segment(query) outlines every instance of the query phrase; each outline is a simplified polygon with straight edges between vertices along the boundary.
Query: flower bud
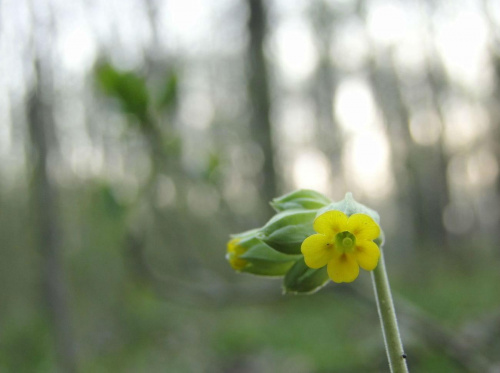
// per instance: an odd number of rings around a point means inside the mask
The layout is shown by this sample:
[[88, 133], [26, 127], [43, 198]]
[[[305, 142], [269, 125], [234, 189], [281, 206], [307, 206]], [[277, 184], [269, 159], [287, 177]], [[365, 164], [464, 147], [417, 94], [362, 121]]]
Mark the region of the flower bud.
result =
[[328, 211], [333, 210], [337, 210], [341, 211], [349, 217], [350, 216], [357, 213], [361, 213], [369, 216], [374, 219], [377, 224], [380, 224], [380, 217], [377, 212], [358, 202], [354, 199], [352, 193], [348, 192], [345, 196], [343, 200], [336, 202], [330, 204], [322, 208], [318, 211], [316, 216], [319, 216]]
[[297, 255], [301, 254], [301, 244], [307, 237], [315, 233], [313, 226], [313, 222], [316, 215], [316, 210], [287, 210], [277, 214], [262, 228], [257, 237], [268, 245], [273, 249], [282, 253], [292, 255]]
[[312, 190], [301, 189], [284, 195], [280, 197], [274, 199], [270, 204], [276, 211], [281, 212], [286, 210], [297, 209], [315, 210], [326, 206], [332, 202], [325, 196], [319, 193]]
[[305, 264], [304, 259], [300, 259], [295, 264], [287, 273], [284, 279], [284, 293], [296, 294], [301, 293], [312, 293], [317, 291], [328, 282], [329, 278], [326, 267], [315, 269], [310, 268]]
[[284, 276], [287, 272], [300, 257], [300, 256], [285, 255], [276, 251], [255, 237], [255, 235], [249, 235], [245, 238], [234, 238], [228, 242], [226, 257], [230, 264], [235, 270], [252, 274], [266, 276]]

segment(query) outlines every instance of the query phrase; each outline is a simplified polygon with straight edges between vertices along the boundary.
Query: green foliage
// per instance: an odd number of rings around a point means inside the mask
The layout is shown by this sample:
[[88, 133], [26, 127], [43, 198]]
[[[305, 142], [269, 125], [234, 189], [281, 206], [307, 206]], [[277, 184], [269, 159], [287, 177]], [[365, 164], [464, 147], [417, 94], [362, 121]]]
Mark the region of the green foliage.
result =
[[205, 172], [205, 178], [208, 182], [215, 183], [220, 179], [221, 175], [221, 157], [219, 153], [215, 152], [211, 152], [208, 156], [207, 164]]
[[126, 211], [126, 207], [122, 203], [118, 201], [110, 185], [104, 183], [104, 184], [96, 186], [96, 199], [97, 197], [101, 200], [105, 213], [110, 215], [111, 218], [116, 219], [120, 219]]
[[149, 95], [146, 83], [144, 79], [133, 72], [122, 72], [118, 70], [109, 63], [102, 63], [96, 67], [95, 73], [95, 77], [99, 85], [105, 94], [117, 100], [120, 104], [124, 112], [135, 116], [143, 126], [147, 126], [149, 122], [148, 112], [149, 102]]
[[[237, 366], [252, 369], [258, 361], [261, 373], [286, 373], [285, 367], [293, 366], [292, 372], [386, 372], [386, 364], [379, 324], [373, 306], [349, 292], [349, 287], [331, 285], [313, 296], [303, 297], [279, 296], [278, 286], [264, 289], [258, 279], [234, 275], [224, 261], [221, 251], [227, 229], [227, 223], [216, 230], [211, 224], [218, 216], [199, 223], [216, 235], [208, 240], [197, 226], [183, 232], [170, 226], [152, 227], [146, 252], [149, 257], [148, 265], [168, 280], [156, 287], [138, 285], [134, 272], [128, 268], [137, 262], [125, 263], [126, 247], [124, 232], [133, 222], [111, 188], [100, 182], [91, 181], [77, 189], [62, 189], [61, 198], [67, 235], [64, 260], [66, 264], [75, 331], [78, 340], [81, 372], [163, 372], [167, 369], [175, 373], [234, 371]], [[29, 215], [27, 206], [14, 200], [20, 195], [15, 191], [11, 198], [0, 200], [0, 232], [2, 245], [0, 324], [0, 372], [56, 372], [49, 320], [41, 316], [47, 310], [41, 301], [36, 248], [26, 238], [29, 230], [18, 217]], [[478, 253], [478, 248], [468, 246], [467, 257], [450, 259], [449, 253], [443, 253], [443, 260], [438, 260], [436, 251], [428, 258], [425, 249], [419, 258], [412, 257], [390, 266], [393, 288], [398, 295], [424, 309], [440, 324], [452, 328], [457, 333], [472, 320], [477, 322], [500, 307], [497, 286], [500, 276], [497, 259], [487, 255], [477, 256], [472, 266], [469, 253]], [[177, 282], [170, 282], [170, 275], [177, 269], [195, 268], [210, 280], [209, 265], [217, 266], [218, 272], [231, 280], [218, 283], [217, 302], [207, 304], [203, 298], [193, 296], [185, 303], [177, 291]], [[438, 373], [445, 371], [462, 372], [444, 350], [430, 352], [421, 347], [423, 343], [403, 321], [403, 334], [410, 337], [406, 347], [412, 371]], [[488, 346], [494, 357], [498, 339], [492, 339]], [[172, 237], [171, 242], [160, 239], [160, 228]], [[397, 309], [401, 321], [409, 320], [402, 307]], [[172, 219], [190, 218], [187, 212], [175, 214]], [[161, 272], [158, 263], [175, 263]], [[227, 289], [235, 291], [229, 299], [222, 296]], [[198, 281], [197, 272], [188, 283], [193, 286]], [[176, 255], [188, 258], [184, 268], [180, 261]], [[211, 289], [210, 281], [203, 281], [202, 288]], [[194, 260], [205, 254], [202, 266]], [[21, 264], [15, 265], [22, 255], [28, 256]], [[387, 260], [395, 260], [393, 256], [387, 255]], [[250, 236], [254, 231], [239, 236]]]
[[22, 324], [16, 323], [9, 324], [4, 327], [2, 331], [2, 341], [0, 351], [0, 370], [3, 372], [18, 372], [22, 373], [51, 371], [50, 366], [54, 365], [52, 346], [49, 334], [50, 333], [48, 320], [41, 315], [33, 315], [31, 319], [24, 320]]
[[[258, 359], [265, 350], [270, 355], [266, 365], [260, 372], [297, 372], [301, 373], [350, 371], [357, 372], [383, 372], [385, 367], [378, 366], [377, 356], [383, 355], [383, 349], [376, 344], [382, 341], [376, 317], [366, 305], [358, 302], [354, 298], [342, 295], [335, 297], [330, 292], [319, 293], [313, 297], [286, 297], [269, 304], [242, 307], [237, 305], [225, 308], [220, 316], [223, 321], [219, 323], [212, 338], [211, 343], [224, 360], [236, 362], [246, 357], [252, 361]], [[345, 342], [354, 339], [352, 343]]]
[[160, 95], [158, 103], [158, 108], [168, 111], [177, 104], [178, 96], [178, 76], [175, 70], [168, 71], [164, 79], [164, 83], [163, 88]]

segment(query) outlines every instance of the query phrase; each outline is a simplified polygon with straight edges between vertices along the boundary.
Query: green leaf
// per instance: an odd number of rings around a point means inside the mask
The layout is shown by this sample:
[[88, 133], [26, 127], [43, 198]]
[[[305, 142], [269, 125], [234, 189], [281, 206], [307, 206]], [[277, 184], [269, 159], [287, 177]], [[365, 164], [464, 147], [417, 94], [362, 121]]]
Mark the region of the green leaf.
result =
[[302, 189], [295, 191], [274, 199], [270, 204], [275, 210], [279, 212], [292, 209], [305, 209], [312, 210], [321, 208], [326, 206], [332, 202], [325, 196], [315, 191], [311, 190]]
[[305, 263], [303, 259], [297, 261], [291, 269], [287, 273], [284, 279], [284, 292], [287, 293], [297, 294], [302, 293], [302, 294], [313, 293], [317, 291], [326, 284], [329, 279], [326, 266], [319, 269], [315, 269], [309, 268]]
[[316, 210], [288, 210], [275, 215], [263, 228], [257, 237], [274, 249], [285, 254], [291, 254], [293, 255], [301, 253], [301, 244], [306, 238], [315, 233], [313, 226], [313, 222], [316, 214]]
[[166, 75], [163, 90], [160, 97], [158, 104], [158, 108], [167, 110], [176, 105], [178, 96], [178, 77], [176, 71], [169, 71]]
[[204, 174], [205, 179], [210, 182], [215, 182], [220, 178], [221, 172], [221, 158], [219, 154], [215, 152], [211, 152], [208, 156], [207, 165]]
[[120, 104], [123, 111], [127, 113], [135, 116], [140, 120], [142, 125], [148, 124], [148, 115], [149, 95], [145, 79], [132, 72], [122, 72], [117, 70], [110, 63], [104, 63], [97, 66], [95, 73], [96, 80], [105, 94], [116, 99]]

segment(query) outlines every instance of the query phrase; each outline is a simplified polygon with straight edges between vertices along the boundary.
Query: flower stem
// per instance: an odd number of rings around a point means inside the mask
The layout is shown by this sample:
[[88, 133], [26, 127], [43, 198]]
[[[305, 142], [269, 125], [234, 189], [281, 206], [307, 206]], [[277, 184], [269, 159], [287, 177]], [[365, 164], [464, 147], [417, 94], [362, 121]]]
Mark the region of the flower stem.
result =
[[386, 271], [383, 253], [381, 248], [381, 255], [377, 266], [372, 272], [372, 278], [377, 306], [382, 328], [383, 335], [391, 373], [408, 373], [408, 369], [401, 339], [399, 332], [392, 296]]

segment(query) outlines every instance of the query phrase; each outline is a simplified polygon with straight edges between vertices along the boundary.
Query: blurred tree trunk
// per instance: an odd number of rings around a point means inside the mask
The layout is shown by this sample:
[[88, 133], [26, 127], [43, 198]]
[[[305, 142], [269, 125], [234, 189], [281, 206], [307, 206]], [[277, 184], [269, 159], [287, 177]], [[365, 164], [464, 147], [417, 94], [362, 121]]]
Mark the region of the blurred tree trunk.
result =
[[[446, 87], [443, 72], [428, 61], [427, 69], [423, 73], [428, 87], [431, 93], [431, 97], [422, 103], [408, 103], [394, 61], [393, 52], [390, 48], [379, 54], [373, 46], [368, 64], [369, 73], [376, 100], [384, 116], [388, 130], [393, 158], [395, 175], [399, 188], [399, 208], [403, 220], [408, 219], [411, 231], [407, 233], [412, 239], [405, 242], [416, 242], [419, 247], [440, 248], [447, 248], [447, 234], [443, 221], [443, 211], [448, 202], [448, 188], [446, 175], [447, 161], [441, 141], [437, 141], [435, 145], [426, 147], [419, 146], [414, 142], [409, 129], [412, 109], [423, 110], [434, 109], [442, 119], [439, 95]], [[358, 10], [362, 19], [366, 21], [367, 15], [366, 1], [360, 1]]]
[[277, 190], [272, 137], [272, 128], [270, 120], [270, 107], [271, 109], [267, 66], [264, 54], [264, 44], [267, 32], [267, 17], [265, 8], [262, 0], [247, 0], [249, 11], [248, 28], [249, 40], [247, 49], [248, 71], [248, 87], [249, 101], [251, 109], [251, 132], [254, 140], [261, 148], [264, 154], [263, 177], [261, 191], [261, 196], [266, 202], [277, 196]]
[[[415, 166], [412, 162], [411, 151], [412, 141], [408, 127], [410, 116], [409, 109], [403, 99], [400, 85], [396, 74], [393, 70], [392, 59], [385, 56], [382, 64], [377, 59], [377, 52], [373, 41], [368, 37], [370, 52], [367, 64], [368, 78], [370, 82], [375, 101], [384, 118], [392, 156], [392, 166], [397, 186], [397, 213], [400, 224], [397, 230], [400, 245], [409, 251], [413, 251], [415, 243], [423, 229], [420, 225], [419, 212], [420, 197], [417, 185], [417, 178], [415, 170]], [[360, 18], [367, 24], [367, 0], [360, 0], [357, 9]]]
[[420, 216], [420, 210], [421, 198], [416, 171], [417, 166], [412, 155], [413, 149], [413, 143], [408, 128], [410, 114], [409, 109], [403, 100], [398, 81], [392, 66], [379, 67], [373, 54], [368, 63], [369, 76], [374, 95], [374, 98], [384, 117], [386, 124], [393, 161], [393, 170], [398, 188], [398, 209], [399, 221], [409, 223], [403, 224], [399, 229], [402, 235], [406, 237], [405, 244], [411, 244], [423, 235], [424, 230]]
[[[418, 152], [420, 169], [422, 173], [419, 179], [421, 192], [424, 198], [421, 207], [422, 215], [425, 219], [424, 227], [432, 246], [445, 248], [449, 247], [448, 234], [444, 225], [443, 213], [450, 200], [447, 173], [449, 158], [445, 151], [444, 138], [444, 127], [445, 123], [442, 105], [442, 100], [451, 90], [443, 62], [439, 56], [439, 52], [434, 42], [429, 42], [425, 56], [426, 65], [423, 74], [424, 80], [430, 91], [422, 109], [432, 110], [437, 114], [441, 128], [441, 135], [435, 143], [426, 147], [419, 147]], [[427, 27], [432, 35], [436, 34], [432, 20], [435, 4], [427, 1]]]
[[[497, 45], [497, 49], [491, 53], [491, 59], [493, 64], [495, 84], [493, 96], [490, 105], [490, 119], [493, 127], [492, 138], [493, 149], [498, 166], [500, 163], [500, 47], [500, 36], [496, 41]], [[491, 237], [495, 237], [493, 244], [498, 246], [500, 239], [500, 231], [497, 227], [498, 223], [491, 226], [492, 232]], [[495, 191], [495, 203], [492, 205], [495, 206], [500, 198], [500, 173], [499, 173], [496, 180]], [[497, 207], [493, 207], [495, 210]]]
[[158, 20], [158, 2], [155, 0], [143, 0], [146, 13], [149, 24], [151, 31], [151, 41], [145, 48], [144, 52], [145, 62], [145, 66], [146, 72], [151, 73], [151, 70], [155, 70], [157, 66], [160, 59], [160, 53], [161, 49], [160, 42], [157, 18]]
[[[411, 113], [405, 99], [393, 59], [390, 55], [383, 58], [383, 63], [379, 67], [373, 57], [370, 62], [370, 76], [376, 100], [384, 115], [391, 140], [393, 154], [395, 161], [395, 173], [398, 184], [401, 188], [400, 193], [400, 198], [403, 212], [406, 206], [410, 208], [409, 217], [414, 228], [413, 236], [416, 242], [421, 248], [431, 244], [432, 248], [447, 246], [447, 236], [442, 217], [444, 208], [448, 202], [448, 189], [446, 177], [447, 160], [444, 153], [442, 144], [439, 140], [435, 145], [422, 147], [414, 143], [409, 128]], [[438, 79], [434, 72], [429, 69], [426, 73], [431, 92], [430, 105], [436, 112], [441, 113], [436, 91], [443, 89], [443, 85]], [[419, 109], [428, 110], [427, 103]]]
[[[331, 165], [331, 170], [334, 177], [342, 174], [342, 136], [336, 121], [334, 107], [337, 78], [335, 69], [330, 58], [330, 51], [334, 28], [335, 18], [335, 13], [324, 0], [319, 0], [312, 4], [310, 12], [310, 17], [315, 33], [315, 39], [318, 49], [320, 61], [313, 80], [313, 91], [312, 95], [316, 105], [316, 117], [318, 122], [317, 141], [319, 147], [329, 158]], [[344, 179], [340, 176], [339, 180]], [[338, 189], [342, 189], [337, 185]]]
[[[421, 164], [425, 171], [421, 179], [421, 187], [424, 191], [425, 201], [425, 205], [423, 206], [427, 224], [426, 228], [432, 243], [444, 248], [448, 247], [448, 235], [444, 225], [443, 216], [444, 209], [448, 204], [450, 199], [447, 175], [447, 170], [449, 159], [444, 146], [444, 118], [441, 100], [443, 95], [449, 90], [449, 86], [444, 69], [440, 61], [431, 61], [428, 57], [426, 69], [426, 76], [428, 84], [430, 88], [430, 103], [431, 107], [437, 114], [441, 127], [441, 135], [438, 141], [433, 145], [419, 149], [422, 159]], [[437, 52], [432, 54], [437, 55]]]
[[[487, 22], [491, 40], [490, 43], [490, 60], [493, 68], [494, 88], [491, 99], [488, 103], [489, 115], [492, 126], [492, 136], [491, 143], [498, 165], [500, 165], [500, 24], [494, 20], [494, 16], [493, 3], [486, 0], [482, 0], [482, 5], [483, 15]], [[491, 237], [494, 237], [493, 245], [497, 246], [500, 241], [500, 230], [497, 229], [497, 224], [492, 224], [491, 228], [492, 232]], [[496, 180], [494, 201], [500, 200], [500, 172]]]
[[41, 275], [46, 304], [52, 325], [59, 368], [63, 372], [77, 372], [76, 351], [67, 299], [67, 291], [62, 262], [59, 219], [56, 189], [50, 178], [48, 169], [49, 153], [53, 144], [54, 127], [50, 103], [51, 97], [44, 74], [40, 61], [35, 60], [35, 81], [27, 101], [28, 123], [28, 130], [31, 142], [31, 162], [33, 166], [32, 185], [32, 201], [37, 230], [37, 241], [40, 251], [42, 262]]

